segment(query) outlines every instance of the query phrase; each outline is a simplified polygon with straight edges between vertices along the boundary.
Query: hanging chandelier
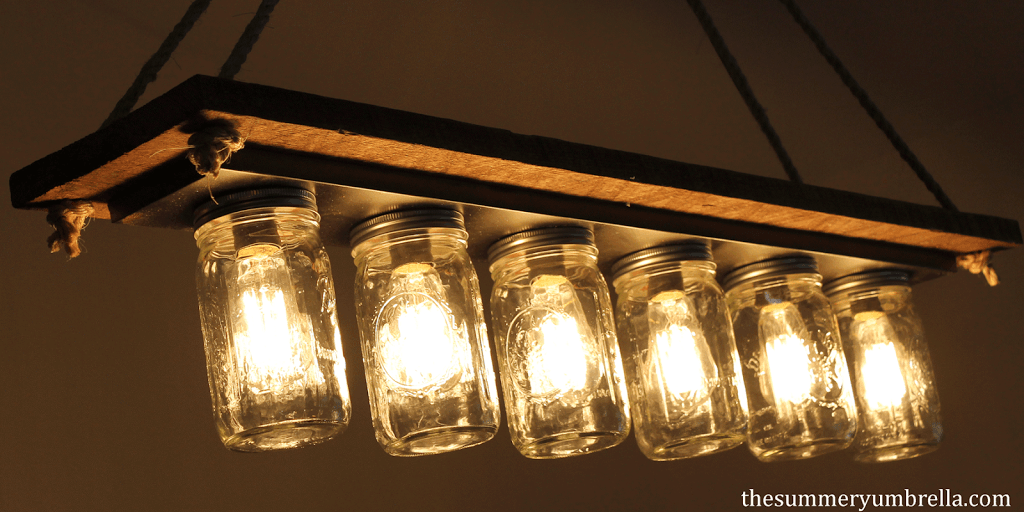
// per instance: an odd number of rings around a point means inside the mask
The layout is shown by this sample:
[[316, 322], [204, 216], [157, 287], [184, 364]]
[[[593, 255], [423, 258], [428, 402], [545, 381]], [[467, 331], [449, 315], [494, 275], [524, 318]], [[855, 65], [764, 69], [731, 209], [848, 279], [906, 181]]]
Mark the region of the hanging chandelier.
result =
[[[857, 460], [884, 463], [934, 451], [942, 437], [940, 408], [925, 337], [910, 300], [910, 286], [954, 272], [959, 264], [1022, 244], [1019, 226], [1012, 220], [899, 202], [773, 179], [533, 136], [227, 79], [197, 76], [119, 120], [12, 175], [12, 203], [18, 208], [50, 210], [54, 223], [75, 234], [86, 216], [132, 225], [194, 230], [199, 250], [197, 286], [216, 427], [226, 447], [241, 451], [263, 451], [319, 444], [343, 432], [350, 420], [351, 406], [341, 348], [340, 323], [358, 324], [375, 436], [386, 453], [398, 456], [426, 455], [467, 448], [490, 440], [502, 422], [497, 383], [500, 376], [507, 422], [515, 448], [528, 458], [569, 457], [615, 447], [633, 430], [642, 454], [655, 461], [712, 454], [744, 444], [762, 461], [802, 459], [852, 447]], [[324, 245], [349, 245], [357, 268], [355, 311], [336, 311], [333, 280]], [[493, 286], [486, 311], [474, 262], [489, 265]]]
[[[393, 455], [424, 455], [471, 446], [491, 439], [500, 422], [495, 375], [501, 376], [507, 420], [516, 448], [530, 458], [564, 457], [616, 446], [632, 428], [645, 455], [658, 461], [709, 454], [746, 442], [761, 460], [805, 458], [854, 445], [860, 460], [885, 461], [928, 452], [941, 440], [941, 419], [926, 346], [909, 301], [909, 286], [954, 271], [959, 254], [1016, 247], [1021, 237], [1015, 221], [887, 200], [554, 140], [262, 86], [197, 76], [119, 121], [12, 175], [12, 201], [19, 208], [45, 208], [69, 199], [89, 201], [96, 217], [136, 225], [195, 230], [201, 253], [197, 281], [217, 428], [229, 449], [256, 451], [316, 444], [345, 430], [351, 410], [340, 346], [337, 322], [358, 323], [377, 439]], [[186, 153], [190, 135], [230, 124], [246, 137], [216, 179], [197, 174]], [[334, 311], [333, 285], [321, 238], [328, 244], [350, 244], [358, 269], [356, 311]], [[472, 260], [491, 263], [490, 337]], [[613, 277], [619, 306], [614, 308], [602, 273]]]

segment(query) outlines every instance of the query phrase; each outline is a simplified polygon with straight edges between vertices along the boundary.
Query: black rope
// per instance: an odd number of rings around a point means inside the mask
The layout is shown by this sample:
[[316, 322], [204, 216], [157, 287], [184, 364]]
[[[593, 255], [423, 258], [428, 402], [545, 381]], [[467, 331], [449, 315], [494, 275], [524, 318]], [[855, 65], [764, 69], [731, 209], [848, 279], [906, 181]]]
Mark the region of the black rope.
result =
[[142, 67], [134, 82], [118, 102], [113, 110], [100, 127], [103, 128], [120, 118], [128, 114], [143, 94], [149, 83], [155, 81], [158, 73], [166, 63], [178, 45], [205, 11], [212, 0], [195, 0], [189, 7], [185, 14], [168, 35], [159, 48]]
[[807, 34], [819, 51], [840, 77], [842, 81], [849, 89], [879, 128], [883, 131], [893, 146], [943, 207], [956, 213], [957, 208], [934, 179], [870, 98], [866, 92], [856, 81], [837, 56], [827, 45], [821, 35], [804, 15], [793, 0], [780, 0], [803, 30]]
[[259, 38], [263, 29], [268, 22], [273, 11], [279, 0], [262, 0], [260, 6], [233, 49], [220, 71], [219, 78], [232, 79], [239, 72], [249, 53]]
[[709, 14], [700, 0], [687, 0], [738, 91], [772, 147], [790, 180], [799, 184], [803, 182], [795, 166], [783, 146], [780, 138], [772, 126], [764, 109], [756, 98], [747, 80], [714, 24]]

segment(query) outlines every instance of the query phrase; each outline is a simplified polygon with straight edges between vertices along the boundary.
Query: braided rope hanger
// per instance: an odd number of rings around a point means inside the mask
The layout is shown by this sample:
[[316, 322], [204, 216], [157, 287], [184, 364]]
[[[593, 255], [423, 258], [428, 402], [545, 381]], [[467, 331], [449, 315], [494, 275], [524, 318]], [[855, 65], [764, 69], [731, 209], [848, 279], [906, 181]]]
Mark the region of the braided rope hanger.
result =
[[798, 7], [794, 0], [779, 0], [788, 10], [796, 22], [802, 29], [865, 110], [869, 116], [883, 132], [894, 147], [940, 204], [946, 209], [957, 212], [957, 208], [944, 192], [939, 184], [935, 180], [871, 99], [865, 90], [861, 87], [838, 57], [825, 42], [823, 38]]
[[771, 145], [790, 180], [798, 184], [802, 184], [803, 180], [784, 147], [779, 136], [772, 126], [764, 109], [755, 96], [749, 84], [738, 63], [729, 50], [724, 40], [714, 24], [710, 15], [700, 0], [686, 0], [690, 6], [705, 32], [725, 68], [752, 115]]
[[[794, 0], [779, 0], [837, 74], [876, 125], [886, 136], [895, 149], [942, 206], [949, 211], [955, 212], [959, 211], [934, 178], [927, 170], [876, 105], [825, 41], [823, 37], [799, 8]], [[999, 282], [998, 276], [991, 265], [991, 250], [986, 250], [958, 255], [956, 259], [957, 266], [975, 274], [981, 274], [990, 286], [996, 286]]]
[[156, 80], [158, 73], [170, 58], [172, 54], [197, 21], [205, 12], [212, 0], [194, 0], [182, 18], [173, 28], [158, 49], [143, 66], [132, 84], [115, 106], [113, 110], [102, 124], [101, 129], [129, 113], [147, 88], [148, 84]]
[[[793, 0], [780, 0], [826, 60], [833, 68], [843, 82], [890, 141], [894, 147], [940, 204], [946, 209], [957, 212], [957, 208], [934, 179], [870, 98], [867, 93], [858, 83], [799, 8]], [[791, 180], [797, 183], [802, 182], [790, 158], [781, 143], [779, 137], [772, 127], [766, 113], [754, 95], [744, 74], [719, 33], [701, 0], [687, 0], [737, 89], [772, 146]]]
[[[883, 132], [897, 151], [944, 209], [958, 213], [957, 208], [875, 104], [833, 51], [828, 46], [821, 35], [812, 25], [793, 0], [779, 0], [787, 9], [795, 20], [875, 123]], [[737, 89], [777, 155], [787, 174], [794, 183], [802, 183], [801, 179], [775, 131], [772, 127], [764, 110], [754, 95], [746, 79], [700, 0], [687, 0]], [[975, 274], [982, 274], [990, 286], [996, 286], [999, 281], [995, 271], [990, 265], [991, 251], [986, 251], [957, 255], [956, 261], [958, 266]]]
[[[187, 156], [199, 174], [215, 179], [219, 176], [222, 165], [228, 161], [233, 153], [244, 147], [244, 139], [233, 122], [225, 119], [215, 119], [206, 123], [198, 130], [191, 134], [188, 140], [189, 149]], [[221, 69], [218, 77], [230, 80], [238, 73], [261, 34], [279, 0], [261, 0], [261, 4], [233, 48]], [[211, 190], [210, 198], [216, 203]]]
[[[180, 21], [176, 24], [157, 50], [143, 66], [132, 84], [103, 123], [101, 129], [130, 113], [149, 84], [156, 80], [158, 74], [180, 43], [209, 6], [212, 0], [194, 0]], [[244, 146], [244, 140], [233, 123], [225, 120], [214, 120], [190, 135], [188, 157], [201, 175], [216, 177], [223, 163], [227, 161], [233, 153]], [[91, 202], [84, 200], [65, 200], [50, 207], [46, 221], [56, 230], [46, 241], [52, 253], [64, 248], [70, 258], [76, 258], [81, 252], [79, 241], [81, 233], [94, 210]], [[243, 32], [220, 71], [219, 77], [231, 80], [238, 73], [261, 34], [279, 0], [262, 0], [259, 8]]]
[[250, 22], [246, 27], [220, 71], [219, 78], [232, 79], [239, 72], [249, 53], [259, 38], [262, 31], [268, 22], [279, 0], [261, 0], [261, 3]]

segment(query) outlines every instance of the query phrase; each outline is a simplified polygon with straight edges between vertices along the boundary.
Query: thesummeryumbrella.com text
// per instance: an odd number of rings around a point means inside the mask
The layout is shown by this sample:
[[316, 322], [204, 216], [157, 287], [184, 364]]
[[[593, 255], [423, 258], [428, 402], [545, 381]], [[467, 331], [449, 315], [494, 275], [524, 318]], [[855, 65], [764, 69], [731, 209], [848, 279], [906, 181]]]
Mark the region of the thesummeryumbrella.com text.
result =
[[742, 492], [742, 506], [747, 507], [811, 507], [834, 508], [855, 508], [861, 512], [869, 508], [916, 507], [926, 507], [930, 508], [951, 507], [985, 508], [990, 507], [1011, 507], [1010, 494], [974, 494], [964, 495], [952, 493], [950, 489], [940, 489], [934, 493], [914, 493], [905, 488], [903, 493], [879, 494], [851, 494], [847, 493], [793, 494], [757, 493], [753, 488]]

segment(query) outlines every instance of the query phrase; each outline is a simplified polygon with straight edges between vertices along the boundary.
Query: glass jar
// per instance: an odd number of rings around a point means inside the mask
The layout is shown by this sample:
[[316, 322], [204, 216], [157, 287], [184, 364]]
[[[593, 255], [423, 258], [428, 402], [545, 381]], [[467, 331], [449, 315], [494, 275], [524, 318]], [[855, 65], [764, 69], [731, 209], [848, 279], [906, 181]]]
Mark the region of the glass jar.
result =
[[473, 446], [493, 438], [500, 421], [495, 379], [485, 325], [478, 279], [466, 250], [468, 237], [461, 212], [440, 209], [400, 211], [372, 218], [352, 228], [351, 238], [356, 267], [355, 302], [372, 415], [377, 440], [389, 455], [412, 456], [440, 453]]
[[557, 458], [589, 453], [617, 445], [628, 435], [630, 420], [621, 360], [618, 350], [608, 288], [596, 265], [598, 252], [589, 229], [574, 227], [529, 230], [503, 238], [489, 248], [490, 270], [494, 283], [490, 307], [512, 444], [528, 458]]
[[704, 242], [690, 242], [642, 250], [620, 259], [613, 267], [613, 283], [618, 297], [616, 311], [619, 336], [627, 344], [625, 359], [636, 439], [643, 454], [653, 460], [672, 460], [710, 454], [740, 445], [746, 438], [747, 417], [746, 399], [730, 317], [723, 292], [714, 279], [716, 265], [711, 260], [711, 251]]
[[351, 411], [330, 263], [319, 236], [319, 219], [313, 194], [301, 189], [274, 189], [244, 191], [219, 197], [219, 204], [210, 202], [195, 211], [195, 237], [200, 250], [196, 275], [199, 304], [214, 413], [218, 432], [227, 448], [240, 451], [261, 451], [297, 447], [323, 442], [346, 429]]
[[814, 259], [806, 256], [793, 256], [762, 261], [738, 268], [726, 276], [724, 283], [742, 367], [750, 414], [748, 429], [748, 446], [756, 457], [764, 462], [808, 458], [849, 447], [857, 428], [857, 413], [837, 323], [829, 302], [821, 290], [821, 279]]
[[898, 270], [881, 270], [851, 275], [829, 283], [824, 290], [832, 301], [849, 361], [859, 413], [859, 429], [853, 447], [855, 460], [863, 462], [884, 462], [914, 457], [936, 450], [943, 434], [939, 400], [935, 385], [930, 356], [920, 321], [913, 309], [909, 284], [909, 273]]

